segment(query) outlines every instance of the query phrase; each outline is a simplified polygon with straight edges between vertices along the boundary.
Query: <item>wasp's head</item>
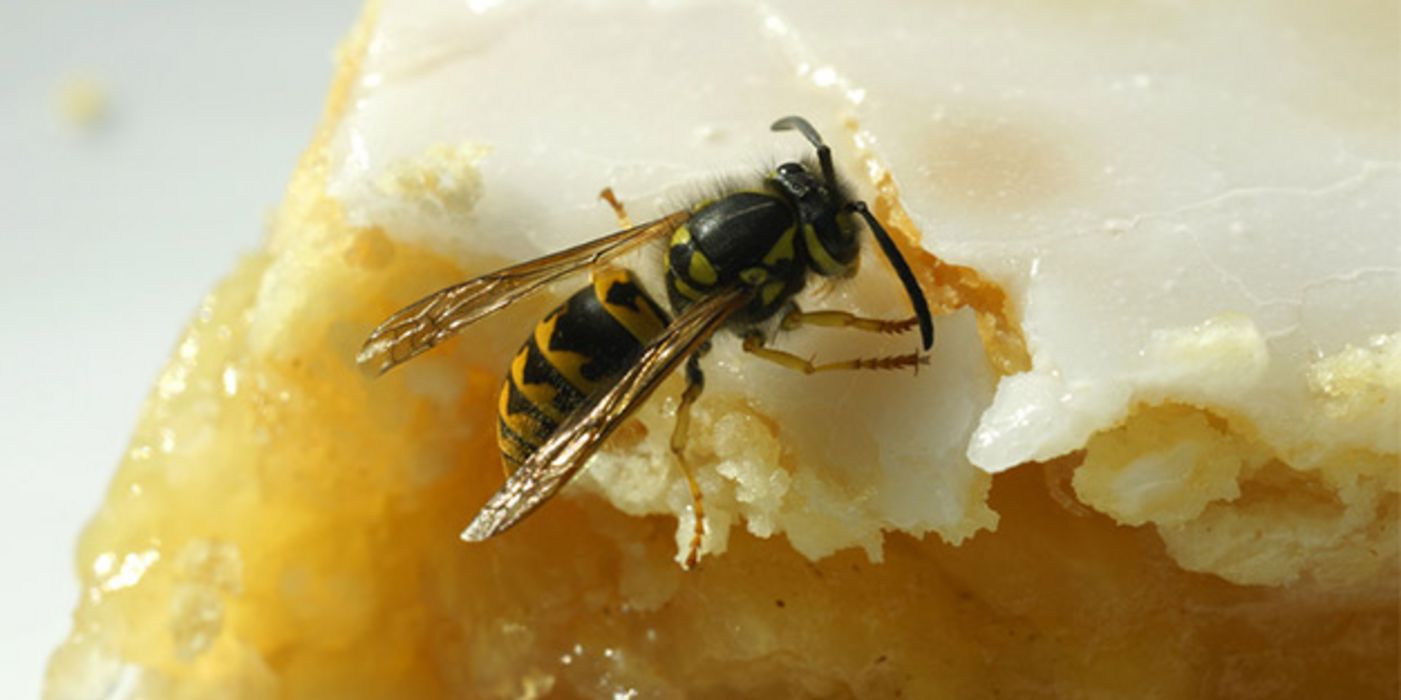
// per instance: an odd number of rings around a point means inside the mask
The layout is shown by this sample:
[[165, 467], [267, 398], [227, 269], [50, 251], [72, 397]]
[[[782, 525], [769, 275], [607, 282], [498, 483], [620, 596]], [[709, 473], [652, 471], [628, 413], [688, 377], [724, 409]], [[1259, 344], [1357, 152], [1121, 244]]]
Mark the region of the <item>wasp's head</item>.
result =
[[849, 218], [853, 212], [863, 218], [900, 279], [910, 300], [920, 327], [923, 346], [927, 350], [933, 343], [933, 327], [931, 314], [919, 284], [896, 244], [863, 202], [849, 198], [838, 191], [840, 187], [835, 176], [831, 153], [816, 130], [804, 119], [795, 115], [778, 119], [771, 128], [776, 131], [797, 130], [815, 147], [822, 177], [818, 179], [808, 168], [796, 163], [786, 163], [778, 168], [773, 179], [798, 205], [805, 243], [814, 268], [825, 275], [838, 274], [852, 269], [858, 248], [855, 230]]
[[836, 184], [827, 182], [802, 164], [791, 162], [778, 166], [771, 178], [773, 184], [788, 197], [797, 210], [804, 244], [815, 270], [823, 275], [841, 275], [851, 271], [859, 251], [858, 231], [846, 204], [845, 197], [835, 189]]

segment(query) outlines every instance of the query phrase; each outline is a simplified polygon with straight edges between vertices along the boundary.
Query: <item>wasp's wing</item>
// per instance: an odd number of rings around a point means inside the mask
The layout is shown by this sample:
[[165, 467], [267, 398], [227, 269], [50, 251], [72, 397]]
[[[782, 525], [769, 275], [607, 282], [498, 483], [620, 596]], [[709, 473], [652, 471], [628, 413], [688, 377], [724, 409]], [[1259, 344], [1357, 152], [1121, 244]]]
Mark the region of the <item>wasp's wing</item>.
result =
[[689, 213], [683, 211], [540, 258], [496, 271], [440, 290], [398, 311], [383, 322], [370, 334], [357, 357], [357, 361], [382, 373], [440, 343], [466, 326], [571, 273], [617, 256], [645, 242], [668, 235], [689, 218]]
[[751, 290], [735, 289], [705, 299], [690, 307], [644, 348], [637, 362], [614, 384], [605, 391], [595, 395], [560, 425], [547, 441], [509, 478], [507, 482], [485, 505], [461, 536], [468, 541], [482, 541], [513, 526], [552, 496], [579, 470], [600, 445], [682, 362], [699, 348], [729, 316], [744, 306], [754, 296]]

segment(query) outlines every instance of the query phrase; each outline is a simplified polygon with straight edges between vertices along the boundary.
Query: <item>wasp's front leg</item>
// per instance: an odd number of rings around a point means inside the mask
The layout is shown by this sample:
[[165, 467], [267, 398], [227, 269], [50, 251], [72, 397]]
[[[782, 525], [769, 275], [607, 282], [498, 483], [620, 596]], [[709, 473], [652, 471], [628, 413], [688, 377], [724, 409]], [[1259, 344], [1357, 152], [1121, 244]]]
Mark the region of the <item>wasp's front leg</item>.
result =
[[913, 316], [903, 319], [878, 319], [857, 316], [849, 312], [837, 310], [825, 310], [806, 312], [802, 310], [795, 304], [790, 304], [789, 309], [780, 321], [780, 329], [791, 330], [804, 326], [841, 327], [885, 334], [894, 334], [903, 333], [918, 327], [918, 318]]
[[746, 353], [792, 370], [808, 374], [838, 370], [890, 370], [914, 367], [917, 373], [919, 365], [928, 365], [930, 356], [917, 352], [907, 354], [861, 358], [819, 364], [786, 351], [768, 347], [762, 334], [754, 331], [744, 336], [742, 348]]

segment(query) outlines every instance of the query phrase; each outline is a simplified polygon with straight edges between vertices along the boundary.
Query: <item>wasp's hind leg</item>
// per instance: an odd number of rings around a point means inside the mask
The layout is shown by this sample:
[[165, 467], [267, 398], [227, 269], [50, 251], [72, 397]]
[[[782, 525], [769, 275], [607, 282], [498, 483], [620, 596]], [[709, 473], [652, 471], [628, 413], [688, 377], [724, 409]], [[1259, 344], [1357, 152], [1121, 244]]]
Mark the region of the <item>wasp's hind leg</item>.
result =
[[625, 229], [632, 228], [634, 225], [623, 204], [616, 196], [611, 187], [605, 187], [599, 194], [599, 198], [605, 201], [612, 209], [620, 224], [621, 228]]
[[693, 568], [698, 561], [699, 551], [705, 532], [705, 519], [702, 492], [685, 458], [684, 452], [688, 437], [691, 406], [702, 393], [704, 386], [704, 376], [699, 364], [700, 355], [705, 351], [703, 349], [689, 358], [685, 370], [686, 386], [682, 394], [670, 443], [670, 448], [686, 479], [692, 496], [695, 519], [694, 531], [684, 566], [687, 570]]
[[918, 317], [913, 316], [903, 319], [880, 319], [860, 317], [845, 311], [833, 310], [826, 310], [806, 312], [802, 310], [795, 304], [790, 304], [789, 309], [780, 321], [780, 329], [791, 330], [807, 325], [816, 326], [852, 328], [865, 331], [886, 334], [899, 334], [918, 327]]
[[[599, 198], [608, 204], [613, 211], [619, 223], [620, 229], [629, 229], [635, 227], [627, 212], [624, 204], [619, 200], [610, 186], [600, 191]], [[591, 269], [591, 280], [595, 280], [601, 270], [610, 269], [607, 263], [593, 265]]]
[[809, 359], [805, 359], [786, 351], [767, 347], [763, 336], [755, 331], [744, 336], [742, 348], [746, 353], [792, 370], [808, 374], [838, 370], [892, 370], [913, 367], [917, 373], [919, 365], [928, 365], [929, 355], [916, 352], [898, 355], [858, 358], [842, 361], [818, 364]]

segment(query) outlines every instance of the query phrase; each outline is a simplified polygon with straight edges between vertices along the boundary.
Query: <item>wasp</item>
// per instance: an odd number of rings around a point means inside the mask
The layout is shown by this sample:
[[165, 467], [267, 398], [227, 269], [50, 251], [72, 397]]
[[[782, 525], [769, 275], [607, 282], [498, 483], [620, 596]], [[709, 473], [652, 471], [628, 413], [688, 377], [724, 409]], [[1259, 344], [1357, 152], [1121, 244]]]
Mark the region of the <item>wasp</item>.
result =
[[[691, 408], [705, 386], [700, 360], [722, 326], [738, 331], [745, 353], [806, 373], [844, 369], [894, 369], [927, 363], [928, 355], [919, 353], [817, 364], [768, 345], [768, 329], [781, 310], [780, 331], [806, 325], [840, 326], [885, 333], [904, 332], [918, 326], [924, 352], [932, 347], [934, 332], [930, 311], [916, 279], [891, 238], [863, 201], [851, 198], [836, 177], [830, 149], [806, 119], [791, 115], [772, 123], [772, 131], [796, 130], [816, 149], [816, 162], [779, 164], [754, 189], [740, 189], [586, 243], [439, 290], [394, 313], [369, 335], [356, 361], [382, 373], [426, 351], [471, 324], [576, 272], [592, 270], [591, 284], [577, 291], [538, 323], [513, 360], [498, 399], [498, 441], [508, 481], [483, 507], [461, 536], [468, 541], [483, 541], [517, 524], [561, 489], [620, 425], [683, 363], [685, 380], [669, 445], [688, 481], [697, 517], [686, 566], [694, 566], [705, 530], [701, 491], [683, 456]], [[791, 301], [811, 275], [842, 277], [854, 272], [860, 247], [858, 219], [864, 222], [900, 280], [912, 306], [913, 317], [899, 320], [866, 319], [841, 311], [803, 312]], [[668, 310], [649, 296], [630, 271], [605, 265], [612, 259], [662, 238], [668, 240], [664, 261]], [[610, 199], [621, 220], [628, 221], [622, 206]]]

